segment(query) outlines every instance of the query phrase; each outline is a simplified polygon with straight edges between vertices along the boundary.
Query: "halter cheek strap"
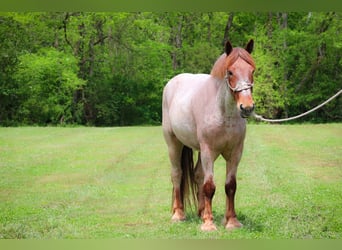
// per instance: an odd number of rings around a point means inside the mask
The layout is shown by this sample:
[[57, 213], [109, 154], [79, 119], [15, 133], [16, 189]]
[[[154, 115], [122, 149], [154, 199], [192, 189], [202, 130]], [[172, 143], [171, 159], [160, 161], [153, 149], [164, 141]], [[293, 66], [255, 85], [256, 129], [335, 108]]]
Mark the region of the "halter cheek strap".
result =
[[252, 83], [244, 81], [238, 81], [235, 87], [232, 87], [229, 81], [229, 78], [228, 71], [225, 76], [225, 81], [226, 79], [227, 84], [229, 87], [234, 93], [243, 91], [244, 90], [252, 89], [254, 84], [255, 83]]

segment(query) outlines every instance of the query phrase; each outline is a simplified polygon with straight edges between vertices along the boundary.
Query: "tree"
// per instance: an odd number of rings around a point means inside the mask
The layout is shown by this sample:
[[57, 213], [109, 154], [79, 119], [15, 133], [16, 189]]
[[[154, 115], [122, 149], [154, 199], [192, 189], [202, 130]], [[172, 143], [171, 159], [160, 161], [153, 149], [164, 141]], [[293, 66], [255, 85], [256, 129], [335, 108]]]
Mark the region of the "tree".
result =
[[[209, 73], [214, 62], [223, 51], [222, 41], [229, 39], [233, 45], [243, 47], [250, 38], [255, 38], [255, 47], [253, 54], [256, 64], [254, 95], [257, 107], [257, 112], [265, 116], [278, 118], [290, 116], [300, 113], [318, 104], [341, 88], [342, 69], [341, 13], [331, 12], [271, 12], [265, 13], [229, 12], [174, 12], [164, 13], [142, 12], [137, 13], [117, 12], [113, 13], [71, 12], [31, 12], [26, 13], [0, 13], [0, 125], [33, 124], [57, 124], [61, 122], [101, 126], [147, 124], [159, 124], [161, 120], [161, 99], [163, 87], [171, 77], [181, 72], [198, 73]], [[342, 116], [341, 98], [304, 119], [320, 121], [340, 121]]]
[[63, 123], [71, 123], [75, 121], [71, 111], [72, 101], [72, 94], [76, 89], [80, 89], [85, 83], [83, 80], [78, 78], [77, 73], [78, 69], [77, 65], [77, 61], [72, 55], [60, 52], [53, 48], [44, 48], [35, 53], [30, 53], [24, 54], [19, 57], [19, 62], [18, 67], [14, 75], [14, 78], [18, 84], [18, 93], [20, 94], [21, 104], [18, 111], [20, 121], [26, 124], [38, 124], [42, 125], [52, 123], [52, 124]]

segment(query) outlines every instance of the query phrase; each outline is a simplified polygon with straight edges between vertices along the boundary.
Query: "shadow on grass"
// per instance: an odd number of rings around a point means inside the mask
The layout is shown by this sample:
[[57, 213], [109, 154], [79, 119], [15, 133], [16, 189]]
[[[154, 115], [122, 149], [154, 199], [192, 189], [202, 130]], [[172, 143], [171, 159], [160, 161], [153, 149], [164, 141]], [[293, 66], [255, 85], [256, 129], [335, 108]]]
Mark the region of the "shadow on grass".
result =
[[238, 213], [237, 218], [238, 216], [239, 221], [243, 224], [244, 229], [249, 232], [263, 232], [264, 230], [264, 226], [253, 218], [243, 213]]
[[[244, 213], [238, 213], [237, 215], [238, 219], [243, 225], [243, 229], [248, 232], [263, 232], [264, 230], [264, 226], [252, 217]], [[190, 211], [186, 213], [186, 218], [185, 223], [190, 224], [198, 225], [198, 226], [202, 223], [201, 219], [197, 214], [197, 213], [193, 211]], [[214, 222], [218, 227], [223, 226], [223, 222], [224, 214], [225, 213], [213, 211], [214, 221]]]

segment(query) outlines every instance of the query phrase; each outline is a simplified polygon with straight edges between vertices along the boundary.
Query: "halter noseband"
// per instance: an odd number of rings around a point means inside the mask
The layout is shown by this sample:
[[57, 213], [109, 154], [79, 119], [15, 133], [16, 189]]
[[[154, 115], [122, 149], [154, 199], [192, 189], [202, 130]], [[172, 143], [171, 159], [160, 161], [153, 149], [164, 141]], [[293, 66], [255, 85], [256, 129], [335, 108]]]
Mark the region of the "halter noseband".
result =
[[234, 93], [243, 91], [244, 90], [252, 89], [254, 84], [255, 83], [252, 83], [244, 81], [238, 81], [236, 87], [232, 87], [229, 81], [229, 77], [228, 72], [226, 72], [225, 79], [227, 83], [227, 84], [229, 87]]

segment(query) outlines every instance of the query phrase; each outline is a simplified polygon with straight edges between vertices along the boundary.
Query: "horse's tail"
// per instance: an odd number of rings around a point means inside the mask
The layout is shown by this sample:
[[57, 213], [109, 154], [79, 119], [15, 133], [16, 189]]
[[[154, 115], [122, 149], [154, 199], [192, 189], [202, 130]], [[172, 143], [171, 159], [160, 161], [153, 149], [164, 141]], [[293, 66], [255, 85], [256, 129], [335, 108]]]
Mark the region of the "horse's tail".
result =
[[192, 202], [196, 210], [197, 204], [197, 186], [195, 182], [195, 168], [193, 158], [193, 151], [190, 147], [184, 146], [182, 151], [181, 162], [182, 176], [180, 190], [181, 195], [181, 199], [185, 208], [188, 204], [191, 208]]

